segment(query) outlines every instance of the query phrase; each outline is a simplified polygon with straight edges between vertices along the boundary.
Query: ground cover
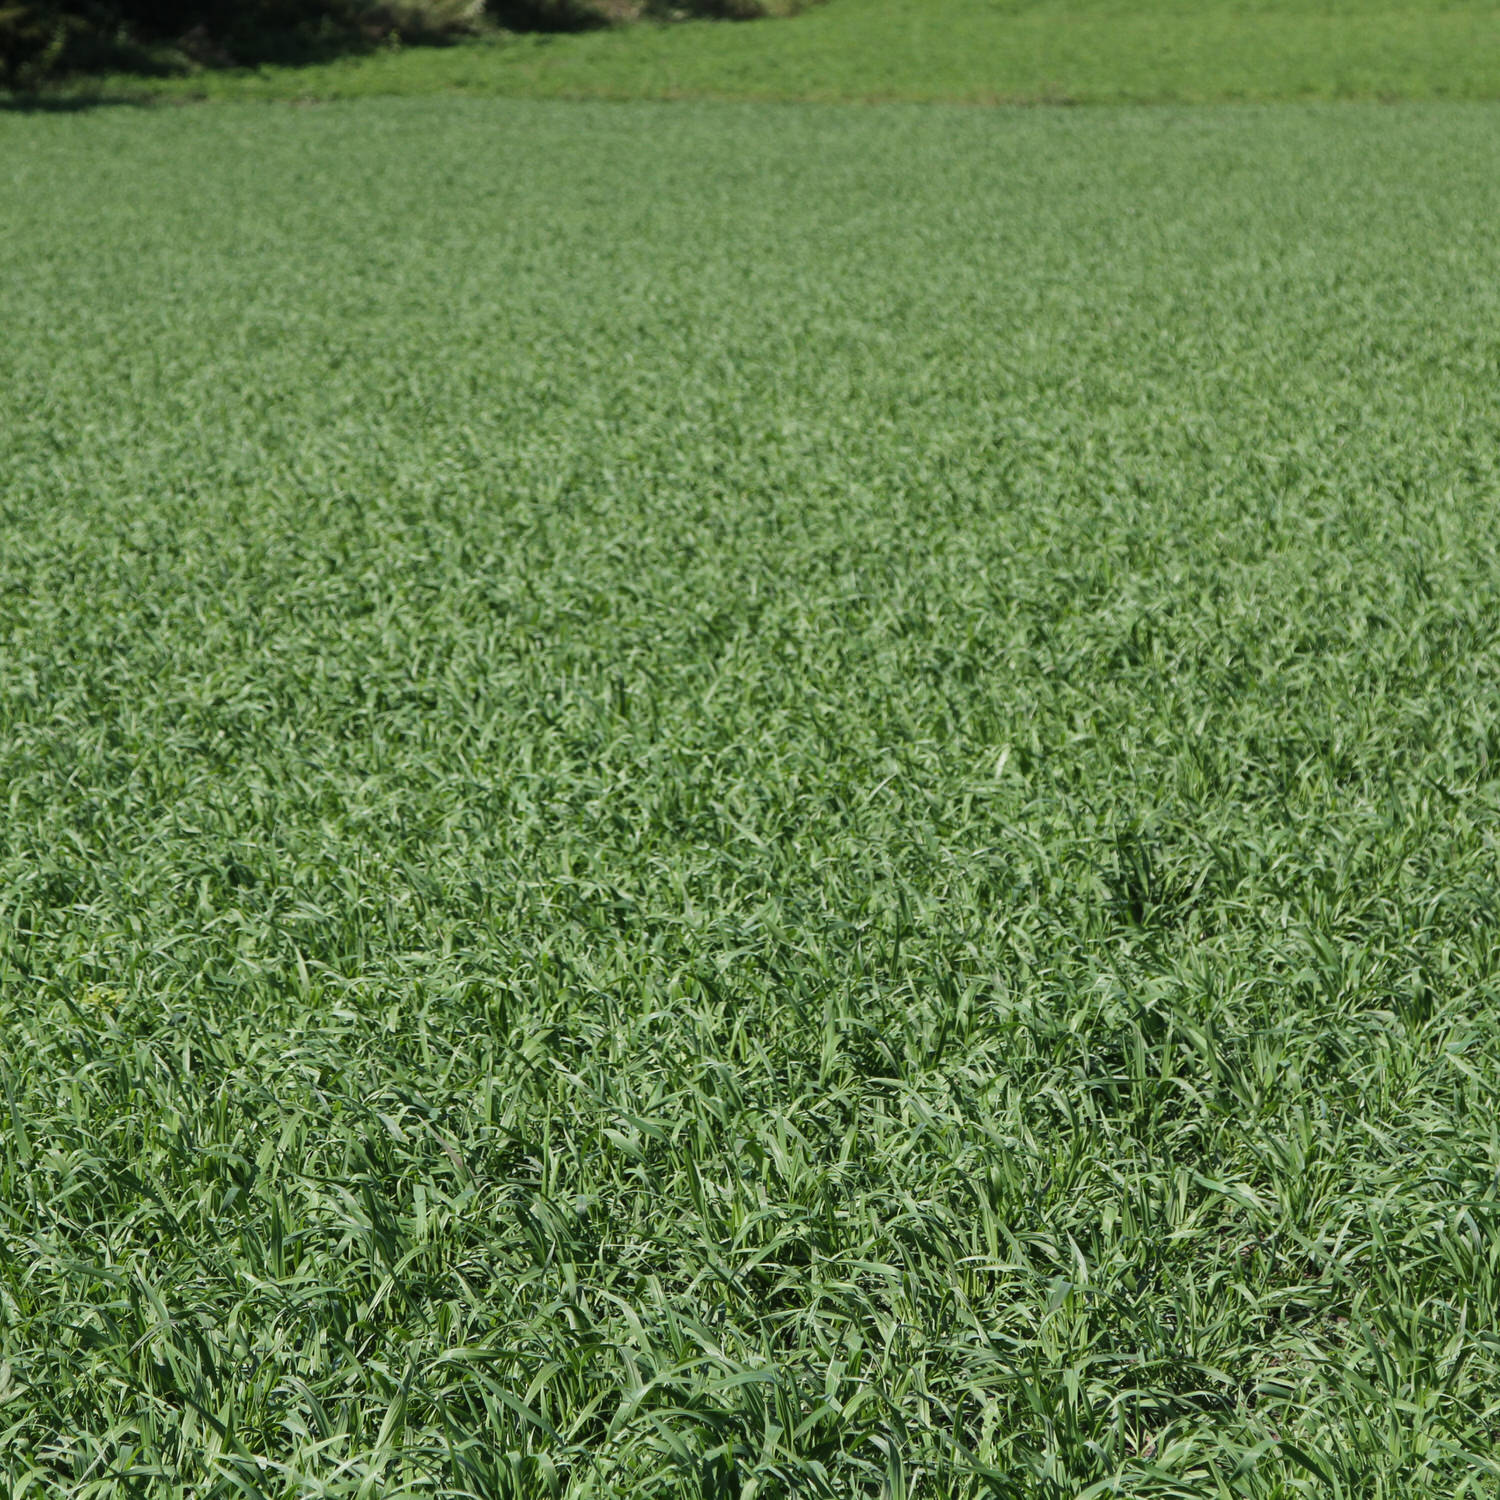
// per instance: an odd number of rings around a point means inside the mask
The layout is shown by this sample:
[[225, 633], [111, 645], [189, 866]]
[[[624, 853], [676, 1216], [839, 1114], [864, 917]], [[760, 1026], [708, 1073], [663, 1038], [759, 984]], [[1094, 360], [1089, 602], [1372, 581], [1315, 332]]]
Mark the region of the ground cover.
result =
[[0, 919], [0, 1467], [12, 1496], [1489, 1495], [1500, 1473], [1497, 915], [1500, 403], [1500, 114], [1481, 106], [1055, 112], [407, 100], [288, 109], [242, 106], [3, 117], [0, 127]]
[[1007, 101], [1076, 103], [1358, 98], [1365, 99], [1500, 99], [1500, 2], [1487, 0], [1011, 0], [830, 0], [791, 20], [734, 24], [706, 21], [560, 36], [511, 36], [443, 49], [391, 50], [316, 67], [207, 72], [181, 80], [118, 79], [84, 85], [119, 95], [175, 98], [344, 98], [368, 95], [458, 92], [536, 97]]

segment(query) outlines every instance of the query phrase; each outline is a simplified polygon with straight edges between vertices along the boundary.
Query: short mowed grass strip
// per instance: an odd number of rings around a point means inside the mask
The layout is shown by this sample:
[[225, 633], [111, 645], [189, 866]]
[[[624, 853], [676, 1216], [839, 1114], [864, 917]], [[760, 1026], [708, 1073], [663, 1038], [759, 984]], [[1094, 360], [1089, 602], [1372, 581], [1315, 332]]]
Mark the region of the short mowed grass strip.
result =
[[0, 1465], [9, 1497], [495, 1497], [1492, 1496], [1500, 1483], [1500, 555], [1500, 112], [1483, 106], [1141, 112], [542, 104], [450, 99], [0, 118], [0, 1290]]

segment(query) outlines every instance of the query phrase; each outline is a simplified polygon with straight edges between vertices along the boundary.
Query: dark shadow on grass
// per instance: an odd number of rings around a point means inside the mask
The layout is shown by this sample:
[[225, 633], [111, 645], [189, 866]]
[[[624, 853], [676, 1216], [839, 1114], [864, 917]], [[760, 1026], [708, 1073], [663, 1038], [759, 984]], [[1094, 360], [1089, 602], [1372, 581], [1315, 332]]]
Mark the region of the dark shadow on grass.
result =
[[486, 11], [492, 21], [504, 30], [517, 33], [573, 33], [607, 28], [611, 23], [605, 15], [576, 5], [550, 3], [546, 0], [491, 0]]
[[[305, 67], [324, 65], [343, 58], [366, 56], [392, 46], [391, 34], [376, 32], [339, 31], [307, 33], [264, 33], [226, 38], [221, 59], [199, 61], [199, 70], [210, 73], [251, 70], [266, 66]], [[402, 49], [444, 49], [469, 43], [475, 39], [471, 32], [402, 34], [398, 40]]]
[[630, 22], [663, 23], [686, 18], [744, 21], [763, 18], [763, 9], [753, 0], [682, 0], [676, 4], [647, 2], [643, 10], [623, 5], [614, 8], [607, 0], [530, 0], [490, 0], [486, 10], [491, 21], [508, 31], [522, 33], [572, 33], [603, 29]]

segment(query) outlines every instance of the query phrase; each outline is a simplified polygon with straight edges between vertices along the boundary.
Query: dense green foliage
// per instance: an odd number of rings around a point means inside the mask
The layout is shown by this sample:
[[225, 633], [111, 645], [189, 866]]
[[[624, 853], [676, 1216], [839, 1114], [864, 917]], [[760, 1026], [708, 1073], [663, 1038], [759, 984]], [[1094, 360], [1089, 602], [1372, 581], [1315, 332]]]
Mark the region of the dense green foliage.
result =
[[127, 67], [149, 76], [174, 77], [199, 67], [279, 64], [292, 67], [411, 42], [433, 43], [484, 33], [489, 22], [533, 31], [580, 30], [632, 21], [697, 16], [746, 19], [794, 10], [796, 0], [237, 0], [231, 5], [219, 0], [0, 0], [0, 84], [22, 90], [58, 76]]
[[239, 61], [305, 62], [402, 37], [415, 41], [444, 39], [476, 30], [484, 11], [484, 0], [239, 0], [231, 6], [209, 0], [0, 0], [0, 84], [29, 87], [60, 73], [127, 65], [147, 74], [174, 74], [193, 62], [226, 65]]
[[1500, 0], [1025, 0], [828, 0], [785, 24], [742, 27], [699, 22], [639, 26], [565, 37], [501, 36], [442, 50], [385, 51], [315, 69], [213, 72], [153, 87], [152, 92], [183, 96], [326, 98], [453, 91], [543, 97], [1006, 101], [1134, 102], [1311, 99], [1500, 99]]
[[1500, 115], [1488, 107], [1048, 112], [499, 103], [457, 100], [0, 117], [0, 397], [0, 1468], [12, 1497], [494, 1496], [1493, 1495], [1500, 1472], [1500, 1005], [1495, 867], [1499, 831]]

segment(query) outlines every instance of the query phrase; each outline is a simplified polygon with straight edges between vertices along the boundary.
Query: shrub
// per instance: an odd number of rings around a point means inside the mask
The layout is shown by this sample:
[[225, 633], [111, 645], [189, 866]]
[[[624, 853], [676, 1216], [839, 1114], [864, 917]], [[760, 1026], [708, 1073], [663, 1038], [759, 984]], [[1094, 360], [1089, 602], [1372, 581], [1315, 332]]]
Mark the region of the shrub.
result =
[[665, 21], [695, 17], [741, 19], [794, 13], [814, 0], [247, 0], [231, 6], [217, 0], [0, 0], [0, 87], [28, 89], [53, 74], [108, 68], [141, 71], [176, 71], [192, 65], [220, 66], [241, 63], [312, 61], [337, 52], [377, 45], [397, 35], [404, 43], [436, 43], [477, 31], [487, 21], [516, 30], [577, 30], [649, 20]]
[[106, 67], [157, 69], [192, 62], [216, 64], [302, 58], [379, 42], [395, 34], [410, 42], [436, 42], [476, 30], [484, 18], [484, 0], [255, 0], [229, 7], [206, 0], [0, 0], [0, 84], [26, 88], [57, 72]]

